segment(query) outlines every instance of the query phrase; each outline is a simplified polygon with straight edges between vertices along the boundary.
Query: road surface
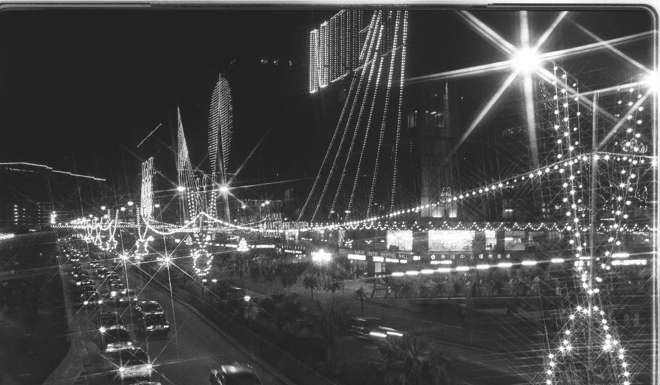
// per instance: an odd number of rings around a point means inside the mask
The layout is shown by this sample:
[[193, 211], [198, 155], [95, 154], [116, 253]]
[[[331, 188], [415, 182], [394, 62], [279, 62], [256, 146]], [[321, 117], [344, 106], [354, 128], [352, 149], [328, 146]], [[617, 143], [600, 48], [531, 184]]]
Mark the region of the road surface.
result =
[[[255, 368], [265, 385], [277, 385], [285, 383], [270, 373], [268, 369], [256, 362], [229, 337], [217, 329], [206, 319], [187, 305], [170, 297], [169, 292], [152, 281], [145, 288], [145, 281], [141, 276], [130, 271], [128, 275], [129, 288], [136, 290], [141, 300], [156, 300], [163, 306], [166, 317], [170, 323], [171, 330], [167, 338], [139, 338], [131, 331], [135, 341], [147, 351], [157, 373], [151, 378], [164, 384], [185, 385], [208, 384], [209, 371], [221, 363], [228, 364], [235, 362], [248, 363]], [[115, 376], [114, 367], [99, 353], [97, 326], [94, 321], [95, 312], [75, 310], [75, 316], [78, 321], [81, 334], [85, 336], [84, 367], [77, 384], [99, 385], [111, 383]], [[119, 266], [120, 274], [124, 275]]]

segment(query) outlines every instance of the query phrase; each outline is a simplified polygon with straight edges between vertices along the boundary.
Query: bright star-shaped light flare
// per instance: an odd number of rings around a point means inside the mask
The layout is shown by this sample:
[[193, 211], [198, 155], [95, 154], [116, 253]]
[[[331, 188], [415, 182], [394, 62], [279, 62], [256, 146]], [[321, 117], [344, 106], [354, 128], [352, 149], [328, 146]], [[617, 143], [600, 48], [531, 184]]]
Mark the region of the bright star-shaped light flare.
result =
[[658, 72], [652, 71], [646, 74], [643, 78], [643, 84], [647, 86], [649, 90], [649, 91], [657, 93], [660, 91], [660, 75]]
[[517, 50], [512, 59], [512, 65], [515, 70], [523, 74], [529, 74], [534, 72], [540, 67], [541, 63], [541, 58], [532, 48], [524, 47]]

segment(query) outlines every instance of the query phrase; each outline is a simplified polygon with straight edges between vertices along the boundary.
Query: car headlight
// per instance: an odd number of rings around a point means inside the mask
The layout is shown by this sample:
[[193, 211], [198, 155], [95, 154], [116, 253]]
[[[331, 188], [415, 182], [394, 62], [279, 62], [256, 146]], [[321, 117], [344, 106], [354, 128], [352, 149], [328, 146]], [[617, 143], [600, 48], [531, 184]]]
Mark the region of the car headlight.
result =
[[98, 329], [100, 333], [105, 333], [107, 329], [106, 328], [102, 326], [103, 327], [101, 327]]
[[83, 305], [88, 305], [89, 302], [86, 300], [84, 302], [83, 300]]
[[381, 338], [386, 338], [387, 336], [387, 334], [377, 331], [370, 331], [369, 334], [371, 336]]
[[166, 328], [169, 328], [169, 324], [166, 324], [162, 327]]
[[147, 326], [146, 329], [149, 330], [153, 330], [154, 328], [154, 326], [150, 325], [151, 326]]
[[132, 346], [132, 342], [128, 341], [130, 342], [127, 342], [127, 345]]
[[126, 369], [125, 367], [121, 366], [118, 368], [118, 371], [123, 373]]

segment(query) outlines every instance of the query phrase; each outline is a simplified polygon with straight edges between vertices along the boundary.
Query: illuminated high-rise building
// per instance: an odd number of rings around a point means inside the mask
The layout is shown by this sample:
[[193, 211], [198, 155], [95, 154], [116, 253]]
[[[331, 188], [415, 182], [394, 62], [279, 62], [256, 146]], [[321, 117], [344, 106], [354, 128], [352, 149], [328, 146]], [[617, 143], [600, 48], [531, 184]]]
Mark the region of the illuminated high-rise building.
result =
[[310, 31], [309, 38], [309, 92], [313, 93], [319, 90], [319, 59], [318, 54], [319, 50], [318, 29], [313, 29], [315, 30]]
[[[453, 159], [446, 159], [455, 140], [451, 125], [449, 109], [449, 88], [447, 83], [442, 86], [416, 86], [410, 92], [410, 110], [408, 114], [408, 128], [412, 136], [417, 136], [416, 144], [417, 148], [419, 171], [418, 179], [420, 204], [425, 205], [437, 202], [451, 197], [458, 187], [457, 173]], [[453, 202], [428, 207], [421, 212], [422, 217], [441, 218], [446, 218], [450, 219], [458, 217], [458, 204]]]
[[340, 11], [327, 20], [320, 23], [319, 27], [311, 30], [309, 34], [309, 92], [314, 93], [336, 81], [343, 79], [349, 73], [361, 65], [360, 56], [362, 45], [366, 38], [369, 20], [364, 17], [365, 12], [372, 13], [364, 10], [353, 10], [345, 9]]

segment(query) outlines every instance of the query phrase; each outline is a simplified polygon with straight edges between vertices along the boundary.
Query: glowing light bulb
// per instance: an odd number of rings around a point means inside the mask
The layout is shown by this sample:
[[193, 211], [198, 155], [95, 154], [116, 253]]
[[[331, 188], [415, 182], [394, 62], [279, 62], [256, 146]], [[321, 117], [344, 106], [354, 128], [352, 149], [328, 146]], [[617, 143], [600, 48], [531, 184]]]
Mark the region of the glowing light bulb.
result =
[[538, 54], [532, 49], [528, 47], [523, 47], [517, 51], [514, 55], [512, 59], [512, 64], [515, 70], [522, 73], [527, 74], [533, 72], [539, 68], [541, 63], [541, 60]]
[[649, 72], [644, 76], [643, 81], [649, 88], [652, 91], [657, 93], [660, 89], [660, 75], [656, 72]]

